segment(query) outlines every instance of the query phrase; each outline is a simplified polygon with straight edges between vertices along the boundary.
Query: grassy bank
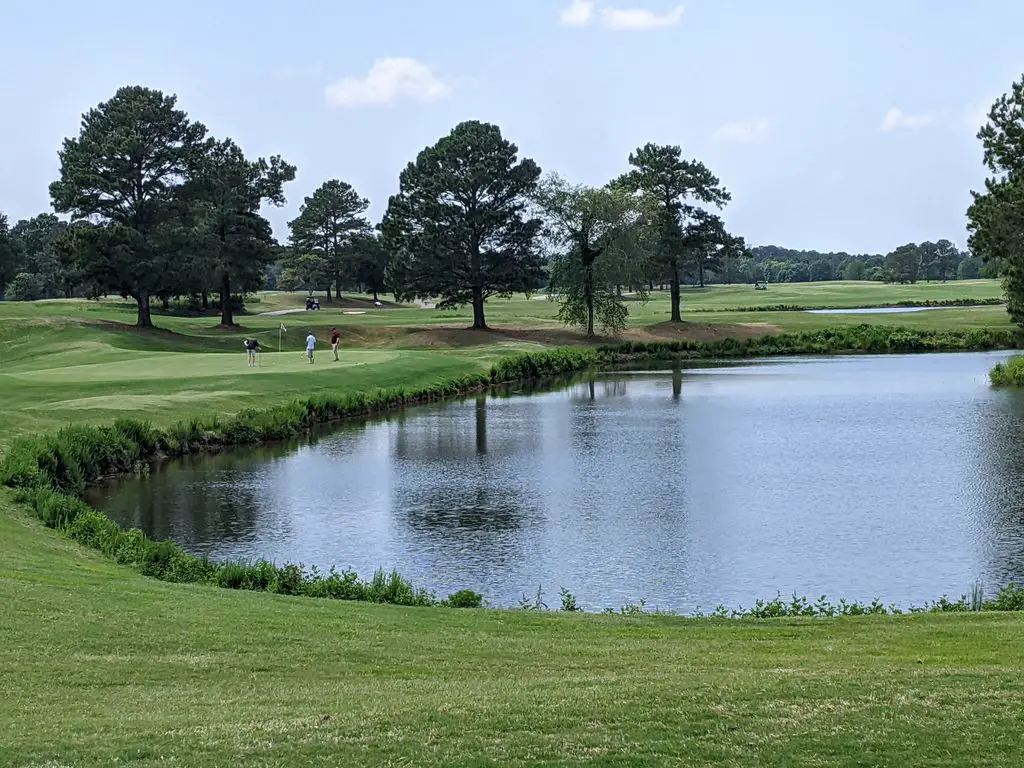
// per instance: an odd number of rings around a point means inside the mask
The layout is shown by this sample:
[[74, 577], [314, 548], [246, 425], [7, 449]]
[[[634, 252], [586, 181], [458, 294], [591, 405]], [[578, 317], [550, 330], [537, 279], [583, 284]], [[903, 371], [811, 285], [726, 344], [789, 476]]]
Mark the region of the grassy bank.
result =
[[504, 765], [819, 765], [940, 764], [948, 766], [1012, 765], [1024, 746], [1018, 722], [1024, 700], [1021, 614], [920, 615], [911, 617], [747, 622], [482, 611], [435, 611], [308, 600], [164, 583], [139, 576], [39, 529], [0, 492], [0, 603], [3, 607], [0, 658], [5, 694], [0, 701], [0, 764], [15, 765], [249, 766]]
[[[524, 611], [432, 610], [220, 589], [209, 583], [173, 583], [143, 576], [144, 562], [123, 568], [101, 552], [48, 530], [11, 491], [0, 489], [0, 729], [0, 765], [448, 765], [874, 765], [878, 764], [1013, 765], [1024, 744], [1017, 722], [1024, 699], [1021, 614], [996, 612], [742, 621], [651, 616], [601, 616]], [[293, 401], [355, 401], [382, 388], [414, 393], [452, 380], [478, 383], [497, 362], [541, 344], [534, 338], [498, 333], [472, 343], [415, 330], [366, 316], [325, 309], [317, 327], [338, 323], [347, 334], [342, 362], [304, 363], [297, 345], [250, 371], [239, 339], [254, 328], [275, 342], [280, 317], [242, 317], [242, 331], [217, 330], [207, 318], [160, 318], [164, 332], [135, 333], [119, 325], [122, 310], [106, 305], [76, 306], [74, 313], [55, 315], [53, 307], [0, 308], [0, 453], [19, 435], [53, 436], [65, 424], [112, 425], [117, 418], [146, 419], [158, 435], [172, 435], [175, 423], [199, 421], [198, 437], [230, 433], [251, 440], [269, 412], [286, 413]], [[917, 350], [1008, 341], [1006, 317], [992, 310], [947, 309], [909, 317], [898, 345], [884, 329], [798, 313], [770, 313], [818, 323], [800, 343], [833, 344], [858, 339], [870, 352], [907, 343]], [[666, 346], [621, 348], [615, 355], [693, 356], [710, 339], [653, 337], [633, 342]], [[723, 356], [755, 354], [756, 344], [797, 345], [749, 336], [717, 348]], [[386, 346], [358, 346], [351, 338], [361, 331], [360, 345], [379, 334]], [[507, 322], [523, 328], [535, 321], [509, 315]], [[305, 330], [284, 316], [290, 334]]]
[[1002, 387], [1019, 387], [1024, 386], [1024, 357], [1018, 356], [1014, 356], [1005, 362], [996, 364], [990, 372], [990, 380], [993, 386]]

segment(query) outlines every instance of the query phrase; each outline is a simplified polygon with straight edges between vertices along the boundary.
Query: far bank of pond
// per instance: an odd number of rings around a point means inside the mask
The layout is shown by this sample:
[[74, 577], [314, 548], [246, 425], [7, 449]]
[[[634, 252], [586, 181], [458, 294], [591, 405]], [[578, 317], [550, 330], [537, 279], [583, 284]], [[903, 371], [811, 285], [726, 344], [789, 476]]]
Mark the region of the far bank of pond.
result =
[[445, 594], [464, 587], [480, 590], [494, 605], [511, 606], [543, 585], [549, 604], [556, 605], [559, 586], [572, 590], [585, 608], [597, 610], [644, 598], [649, 606], [685, 611], [745, 605], [777, 593], [920, 604], [944, 593], [959, 595], [980, 580], [991, 589], [1024, 578], [1024, 492], [1018, 480], [1024, 467], [1024, 394], [991, 390], [987, 371], [1007, 353], [961, 353], [929, 355], [782, 359], [674, 371], [602, 374], [550, 391], [511, 397], [480, 397], [408, 410], [388, 419], [346, 425], [303, 445], [271, 446], [163, 464], [150, 477], [92, 490], [89, 499], [115, 519], [214, 558], [265, 558], [354, 569], [368, 577], [376, 567], [396, 568], [415, 583]]

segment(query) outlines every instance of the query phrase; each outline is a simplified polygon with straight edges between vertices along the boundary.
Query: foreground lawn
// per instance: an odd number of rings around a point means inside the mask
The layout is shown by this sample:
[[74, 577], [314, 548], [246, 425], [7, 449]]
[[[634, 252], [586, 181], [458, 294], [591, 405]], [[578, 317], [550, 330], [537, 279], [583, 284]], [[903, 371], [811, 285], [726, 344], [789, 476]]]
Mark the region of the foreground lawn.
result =
[[1018, 614], [750, 622], [396, 608], [282, 597], [158, 583], [103, 562], [24, 518], [3, 493], [0, 499], [0, 660], [5, 695], [0, 700], [0, 765], [153, 766], [571, 765], [1015, 765], [1024, 744], [1018, 721], [1024, 701], [1024, 616]]

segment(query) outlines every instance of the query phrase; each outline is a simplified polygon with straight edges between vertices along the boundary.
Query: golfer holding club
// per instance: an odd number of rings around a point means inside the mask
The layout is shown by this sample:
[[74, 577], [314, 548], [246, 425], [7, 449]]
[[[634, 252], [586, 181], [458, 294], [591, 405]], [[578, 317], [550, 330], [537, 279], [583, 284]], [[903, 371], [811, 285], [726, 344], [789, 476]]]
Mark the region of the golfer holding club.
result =
[[306, 338], [306, 349], [308, 360], [311, 365], [314, 361], [314, 349], [317, 341], [311, 330]]
[[332, 328], [331, 333], [330, 342], [335, 361], [339, 361], [338, 351], [340, 342], [340, 333], [336, 328]]
[[248, 367], [256, 367], [256, 358], [257, 352], [261, 351], [258, 341], [255, 339], [246, 339], [243, 344], [247, 350], [248, 356]]

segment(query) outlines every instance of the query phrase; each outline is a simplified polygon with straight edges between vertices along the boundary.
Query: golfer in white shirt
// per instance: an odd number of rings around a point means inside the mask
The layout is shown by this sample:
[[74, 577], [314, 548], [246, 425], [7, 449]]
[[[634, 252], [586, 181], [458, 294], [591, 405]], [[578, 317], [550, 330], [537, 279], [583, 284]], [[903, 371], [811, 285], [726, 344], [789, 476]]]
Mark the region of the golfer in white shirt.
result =
[[306, 350], [308, 359], [311, 364], [314, 362], [314, 352], [316, 341], [317, 341], [311, 330], [309, 334], [306, 338]]

